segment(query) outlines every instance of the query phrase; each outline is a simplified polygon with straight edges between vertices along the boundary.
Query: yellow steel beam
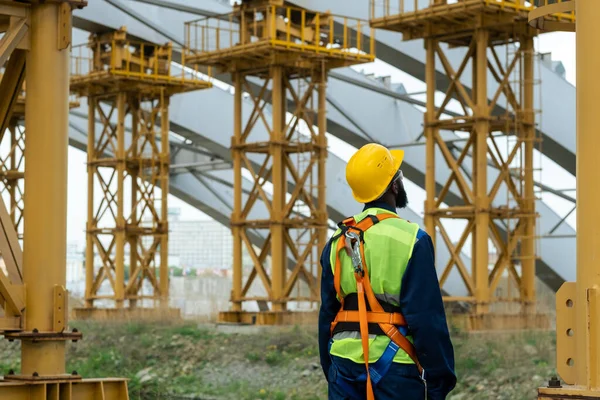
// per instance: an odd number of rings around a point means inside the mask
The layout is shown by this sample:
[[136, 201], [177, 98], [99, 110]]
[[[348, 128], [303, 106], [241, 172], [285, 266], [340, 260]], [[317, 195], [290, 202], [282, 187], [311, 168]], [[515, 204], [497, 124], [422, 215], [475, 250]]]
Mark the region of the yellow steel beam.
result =
[[22, 50], [15, 50], [8, 61], [5, 71], [0, 82], [0, 91], [3, 95], [0, 98], [0, 128], [3, 132], [8, 128], [12, 115], [13, 109], [17, 101], [22, 88], [25, 77], [26, 69], [25, 65], [26, 61], [26, 51]]
[[13, 285], [22, 283], [22, 261], [23, 257], [14, 223], [11, 218], [5, 207], [4, 202], [0, 200], [0, 251], [8, 273], [8, 277]]
[[9, 29], [0, 40], [0, 65], [4, 65], [4, 64], [8, 58], [17, 47], [26, 34], [28, 29], [27, 18], [22, 18], [15, 21], [10, 25]]

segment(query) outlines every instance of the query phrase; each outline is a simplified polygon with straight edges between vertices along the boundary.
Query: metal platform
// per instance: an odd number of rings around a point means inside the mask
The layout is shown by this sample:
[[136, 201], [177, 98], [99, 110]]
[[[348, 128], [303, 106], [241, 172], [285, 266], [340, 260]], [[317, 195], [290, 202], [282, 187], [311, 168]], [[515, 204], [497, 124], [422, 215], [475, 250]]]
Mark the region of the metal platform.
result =
[[[378, 8], [376, 0], [371, 2], [371, 26], [375, 28], [384, 28], [392, 31], [401, 32], [404, 40], [421, 39], [429, 37], [435, 37], [452, 45], [465, 46], [470, 43], [473, 30], [477, 28], [485, 29], [490, 32], [490, 44], [510, 42], [515, 36], [523, 35], [534, 36], [537, 32], [527, 24], [528, 12], [533, 8], [519, 1], [499, 0], [462, 0], [452, 4], [434, 4], [429, 7], [408, 11], [403, 4], [399, 8], [390, 8], [390, 1], [386, 0], [382, 6]], [[522, 20], [522, 24], [514, 23]]]
[[270, 65], [277, 64], [298, 72], [313, 69], [316, 63], [324, 62], [328, 69], [374, 61], [374, 31], [370, 30], [370, 39], [366, 39], [361, 31], [369, 29], [366, 21], [306, 10], [294, 7], [269, 5], [260, 7], [236, 7], [232, 13], [186, 22], [185, 27], [186, 46], [185, 61], [191, 65], [203, 65], [216, 67], [223, 71], [242, 71], [259, 76], [266, 73]]

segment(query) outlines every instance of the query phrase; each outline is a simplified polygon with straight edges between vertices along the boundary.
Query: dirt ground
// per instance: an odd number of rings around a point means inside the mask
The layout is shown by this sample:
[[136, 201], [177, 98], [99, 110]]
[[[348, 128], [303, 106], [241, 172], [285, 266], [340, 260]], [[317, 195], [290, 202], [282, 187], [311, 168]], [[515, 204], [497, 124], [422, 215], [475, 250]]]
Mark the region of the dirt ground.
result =
[[[74, 370], [84, 377], [129, 377], [130, 398], [134, 400], [167, 399], [171, 400], [188, 399], [327, 399], [327, 387], [319, 363], [316, 329], [303, 327], [273, 328], [258, 332], [226, 333], [212, 325], [199, 325], [188, 323], [103, 323], [75, 322], [70, 323], [84, 333], [84, 341], [68, 344], [68, 373]], [[469, 334], [452, 332], [459, 384], [448, 398], [452, 400], [485, 399], [498, 399], [515, 400], [536, 398], [536, 389], [555, 374], [555, 336], [553, 332], [537, 332]], [[0, 372], [6, 373], [10, 369], [19, 370], [19, 344], [0, 341]]]

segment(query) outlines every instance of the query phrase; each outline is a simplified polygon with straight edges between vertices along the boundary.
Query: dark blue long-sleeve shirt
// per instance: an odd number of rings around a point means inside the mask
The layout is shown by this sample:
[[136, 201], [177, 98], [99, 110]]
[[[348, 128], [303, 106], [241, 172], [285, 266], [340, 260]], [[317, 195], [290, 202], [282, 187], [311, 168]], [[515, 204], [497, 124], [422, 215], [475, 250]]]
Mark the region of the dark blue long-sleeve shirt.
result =
[[[444, 399], [455, 386], [456, 380], [454, 369], [454, 353], [449, 333], [440, 289], [434, 262], [434, 252], [432, 240], [425, 231], [419, 230], [413, 252], [401, 282], [400, 307], [413, 337], [418, 359], [427, 373], [428, 392], [431, 399]], [[330, 261], [331, 239], [325, 246], [321, 255], [322, 276], [321, 287], [321, 305], [319, 317], [319, 347], [321, 363], [326, 379], [331, 363], [328, 351], [328, 343], [330, 339], [330, 326], [341, 306], [336, 297], [333, 274]], [[395, 212], [390, 206], [384, 203], [372, 203], [365, 206], [365, 210], [372, 207], [380, 208]]]

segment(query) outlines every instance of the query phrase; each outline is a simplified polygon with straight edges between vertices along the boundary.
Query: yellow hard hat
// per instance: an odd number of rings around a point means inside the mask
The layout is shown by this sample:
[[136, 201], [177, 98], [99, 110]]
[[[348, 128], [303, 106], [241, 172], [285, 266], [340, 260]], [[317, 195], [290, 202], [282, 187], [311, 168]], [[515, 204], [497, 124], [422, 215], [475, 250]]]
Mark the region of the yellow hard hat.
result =
[[381, 197], [390, 184], [393, 178], [399, 171], [404, 155], [404, 150], [389, 150], [383, 146], [375, 143], [371, 143], [362, 147], [352, 156], [347, 165], [346, 170], [346, 179], [353, 193], [355, 200], [361, 203], [368, 203]]

